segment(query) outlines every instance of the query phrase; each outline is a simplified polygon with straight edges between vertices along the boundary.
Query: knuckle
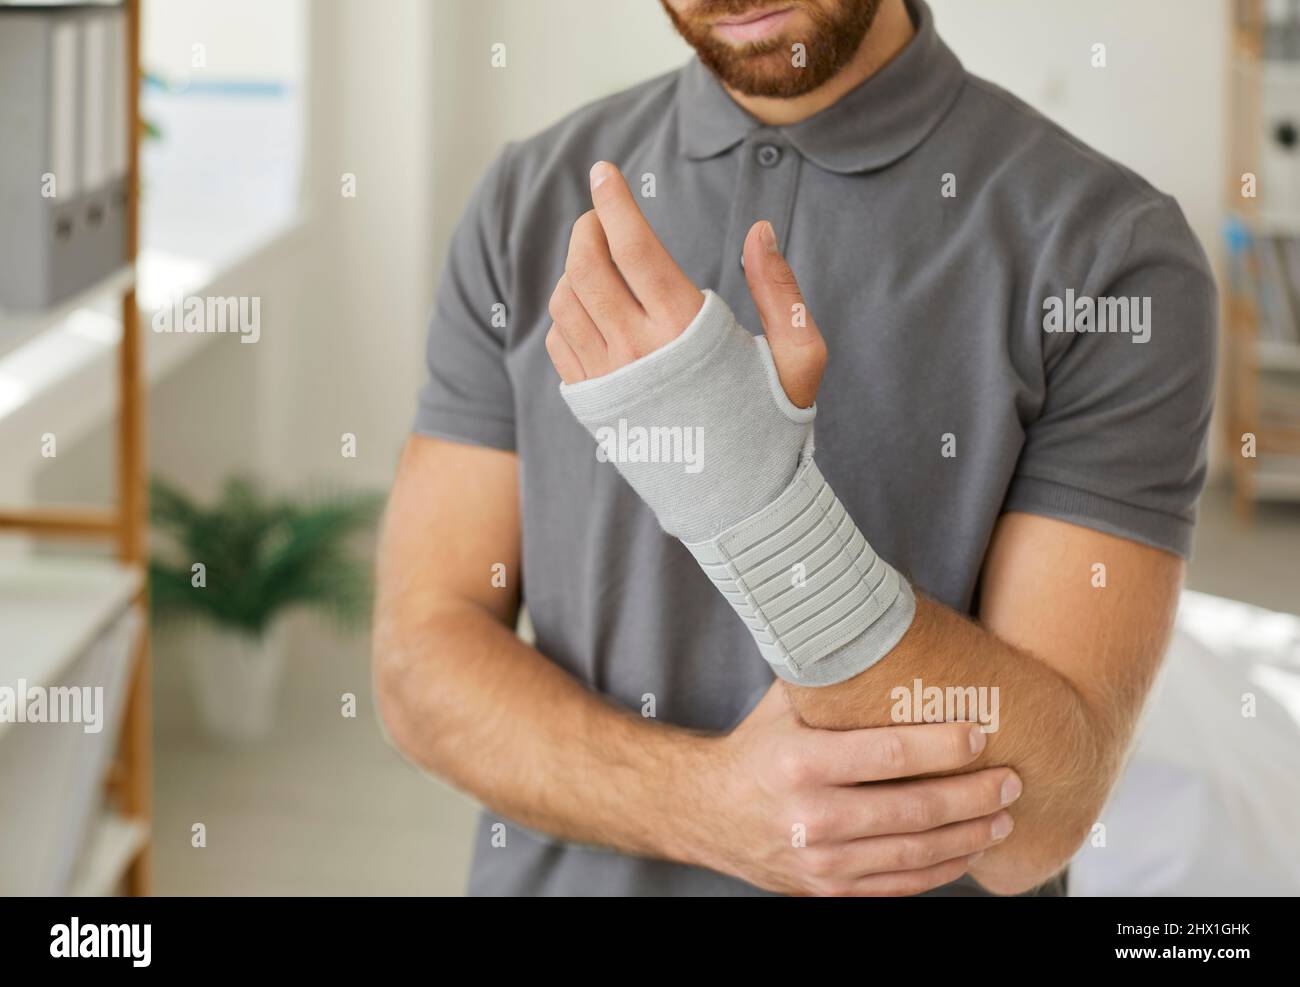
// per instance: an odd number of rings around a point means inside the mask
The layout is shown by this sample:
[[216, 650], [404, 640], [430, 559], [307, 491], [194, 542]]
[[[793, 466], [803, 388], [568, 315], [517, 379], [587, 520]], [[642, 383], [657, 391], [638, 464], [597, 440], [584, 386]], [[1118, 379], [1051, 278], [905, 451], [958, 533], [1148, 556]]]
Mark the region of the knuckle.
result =
[[772, 280], [779, 288], [798, 290], [798, 286], [797, 279], [790, 265], [783, 261], [773, 266], [772, 275]]
[[907, 765], [907, 757], [904, 745], [899, 735], [894, 732], [884, 732], [879, 741], [877, 756], [881, 767], [892, 775], [900, 775], [906, 772]]
[[802, 852], [801, 864], [804, 874], [814, 879], [823, 880], [833, 878], [836, 873], [836, 861], [831, 851], [825, 849], [811, 848], [805, 848]]
[[843, 820], [843, 815], [842, 811], [822, 800], [812, 800], [807, 809], [807, 816], [808, 838], [810, 842], [815, 841], [825, 843], [834, 838], [833, 834], [840, 831]]
[[598, 254], [595, 226], [599, 225], [594, 211], [587, 211], [574, 223], [564, 269], [565, 276], [571, 284], [582, 284], [594, 271]]
[[646, 349], [636, 337], [627, 336], [620, 339], [619, 346], [619, 352], [621, 357], [628, 362], [634, 362], [647, 354]]
[[803, 751], [799, 747], [789, 746], [778, 754], [774, 765], [781, 782], [790, 787], [799, 787], [805, 784], [808, 778], [810, 771], [808, 760]]
[[889, 889], [886, 893], [892, 896], [908, 896], [918, 894], [934, 886], [929, 880], [917, 875], [903, 875], [891, 880]]
[[568, 308], [570, 296], [570, 289], [562, 277], [554, 289], [548, 302], [548, 313], [554, 322], [561, 322]]
[[565, 277], [572, 285], [579, 286], [586, 284], [590, 281], [595, 269], [595, 262], [586, 251], [571, 249], [566, 259], [565, 268]]
[[580, 352], [588, 346], [589, 341], [584, 333], [580, 332], [573, 324], [565, 321], [556, 321], [555, 328], [559, 330], [561, 336], [575, 352]]
[[597, 215], [593, 208], [582, 213], [574, 223], [571, 231], [570, 244], [570, 249], [588, 244], [591, 240], [599, 223]]
[[665, 298], [671, 295], [677, 286], [672, 277], [670, 270], [656, 263], [647, 263], [640, 265], [641, 277], [647, 291], [661, 298]]
[[647, 269], [653, 267], [656, 256], [654, 245], [650, 239], [643, 235], [630, 237], [611, 245], [611, 251], [615, 259], [620, 265]]
[[914, 832], [925, 830], [935, 826], [941, 813], [941, 800], [930, 792], [911, 794], [900, 805], [900, 823], [905, 831]]
[[807, 344], [807, 360], [810, 366], [819, 373], [825, 370], [828, 360], [828, 348], [824, 338], [819, 338], [813, 342]]
[[929, 862], [930, 852], [924, 839], [914, 836], [906, 836], [898, 839], [893, 845], [891, 853], [892, 858], [888, 870], [895, 871], [901, 871], [926, 866]]

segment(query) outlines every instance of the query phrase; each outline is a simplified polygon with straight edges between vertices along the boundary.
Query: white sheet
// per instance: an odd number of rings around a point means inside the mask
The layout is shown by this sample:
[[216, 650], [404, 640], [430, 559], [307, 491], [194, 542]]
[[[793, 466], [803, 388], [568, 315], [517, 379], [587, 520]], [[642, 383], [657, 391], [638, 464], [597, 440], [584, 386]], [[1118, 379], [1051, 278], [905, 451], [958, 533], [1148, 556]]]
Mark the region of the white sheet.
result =
[[[1070, 894], [1079, 896], [1300, 895], [1300, 618], [1189, 591], [1182, 599], [1165, 669], [1148, 706], [1133, 755], [1102, 816], [1104, 845], [1093, 845], [1097, 836], [1081, 849], [1071, 867]], [[1254, 696], [1254, 716], [1243, 715], [1248, 696]]]

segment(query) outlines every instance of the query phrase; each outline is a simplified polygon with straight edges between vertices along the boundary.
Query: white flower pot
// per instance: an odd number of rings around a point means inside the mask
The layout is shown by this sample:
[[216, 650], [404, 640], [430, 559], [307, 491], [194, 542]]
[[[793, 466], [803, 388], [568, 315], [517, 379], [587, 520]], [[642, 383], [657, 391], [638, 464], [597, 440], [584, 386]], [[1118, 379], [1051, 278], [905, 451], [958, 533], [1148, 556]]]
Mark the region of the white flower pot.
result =
[[228, 743], [246, 746], [267, 737], [274, 726], [277, 699], [285, 668], [283, 623], [277, 623], [260, 639], [205, 621], [198, 621], [182, 638], [186, 661], [190, 671], [199, 722], [209, 736]]

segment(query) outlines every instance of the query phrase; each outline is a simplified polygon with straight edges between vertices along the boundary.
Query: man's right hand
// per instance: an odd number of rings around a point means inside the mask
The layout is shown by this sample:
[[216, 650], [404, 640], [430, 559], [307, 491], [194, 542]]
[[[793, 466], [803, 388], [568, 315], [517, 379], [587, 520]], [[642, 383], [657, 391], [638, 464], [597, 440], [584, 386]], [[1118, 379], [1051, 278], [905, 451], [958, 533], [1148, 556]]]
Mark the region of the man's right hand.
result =
[[934, 723], [842, 731], [817, 730], [801, 723], [778, 681], [748, 717], [719, 742], [703, 783], [700, 863], [768, 890], [790, 894], [887, 896], [917, 894], [962, 877], [978, 855], [1010, 834], [1012, 822], [1004, 807], [1003, 792], [1017, 798], [1021, 787], [1011, 768], [999, 767], [943, 777], [923, 777], [958, 771], [976, 759], [986, 740], [976, 723]]

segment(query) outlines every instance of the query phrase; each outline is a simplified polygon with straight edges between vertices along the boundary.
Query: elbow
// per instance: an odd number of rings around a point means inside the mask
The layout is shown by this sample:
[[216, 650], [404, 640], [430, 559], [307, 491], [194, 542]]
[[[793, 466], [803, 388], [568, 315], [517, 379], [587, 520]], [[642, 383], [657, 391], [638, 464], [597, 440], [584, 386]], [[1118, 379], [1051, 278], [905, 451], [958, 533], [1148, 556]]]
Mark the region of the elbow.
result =
[[[985, 854], [976, 867], [972, 869], [971, 876], [986, 890], [996, 895], [1011, 896], [1029, 893], [1057, 877], [1067, 866], [1086, 836], [1091, 823], [1081, 826], [1061, 826], [1048, 833], [1020, 833], [1020, 826], [1006, 844]], [[1012, 841], [1017, 835], [1030, 837], [1019, 846], [1013, 845]], [[1037, 835], [1037, 841], [1030, 842]]]
[[429, 768], [429, 751], [425, 749], [432, 724], [431, 711], [421, 710], [414, 684], [414, 672], [400, 645], [386, 629], [383, 621], [377, 619], [372, 641], [371, 678], [375, 707], [383, 734], [388, 743], [404, 756], [423, 767]]
[[406, 754], [410, 730], [410, 718], [394, 676], [376, 657], [372, 664], [372, 686], [376, 710], [381, 728], [388, 743], [400, 751]]
[[1108, 772], [1105, 778], [1098, 774], [1091, 774], [1074, 785], [1035, 800], [1027, 785], [1026, 800], [1011, 809], [1016, 822], [1015, 829], [1003, 843], [986, 852], [970, 875], [987, 890], [997, 895], [1018, 895], [1033, 891], [1059, 875], [1068, 865], [1091, 832], [1102, 811], [1110, 785]]
[[1055, 732], [1062, 740], [1052, 756], [1029, 757], [1016, 765], [1025, 783], [1024, 797], [1010, 808], [1017, 825], [1006, 841], [986, 852], [969, 874], [985, 889], [997, 895], [1029, 894], [1063, 872], [1094, 828], [1121, 768], [1128, 735], [1111, 717], [1096, 712], [1077, 691], [1071, 690], [1072, 702], [1064, 707], [1070, 714], [1056, 722]]
[[372, 688], [376, 710], [382, 731], [389, 744], [404, 754], [408, 754], [411, 737], [411, 716], [400, 686], [400, 674], [394, 669], [392, 660], [381, 651], [379, 642], [375, 641], [372, 647]]

